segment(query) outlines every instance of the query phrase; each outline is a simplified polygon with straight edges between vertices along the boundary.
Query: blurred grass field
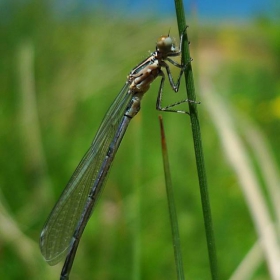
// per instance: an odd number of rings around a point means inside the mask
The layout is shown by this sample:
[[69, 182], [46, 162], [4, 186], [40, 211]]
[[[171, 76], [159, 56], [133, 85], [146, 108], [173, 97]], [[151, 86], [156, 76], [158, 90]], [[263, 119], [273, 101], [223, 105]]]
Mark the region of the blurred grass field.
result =
[[[2, 143], [0, 167], [0, 276], [4, 279], [58, 279], [61, 266], [49, 267], [41, 257], [38, 244], [40, 232], [48, 215], [79, 161], [89, 146], [107, 109], [123, 85], [130, 70], [154, 50], [156, 39], [170, 29], [173, 36], [179, 41], [175, 19], [134, 19], [125, 20], [113, 15], [109, 21], [103, 13], [90, 13], [67, 18], [59, 19], [46, 7], [36, 4], [18, 7], [15, 2], [9, 6], [9, 18], [2, 17], [0, 35], [3, 42], [0, 61], [1, 97], [0, 139]], [[273, 201], [278, 195], [279, 190], [280, 130], [279, 68], [280, 56], [279, 25], [264, 18], [248, 23], [228, 22], [222, 25], [204, 22], [198, 25], [198, 20], [193, 18], [187, 22], [190, 26], [188, 33], [191, 43], [192, 64], [196, 74], [197, 98], [202, 103], [198, 107], [203, 140], [219, 265], [220, 279], [229, 279], [259, 238], [252, 215], [253, 211], [240, 187], [245, 180], [240, 177], [227, 156], [226, 137], [216, 124], [212, 114], [220, 114], [219, 105], [235, 125], [234, 132], [244, 144], [249, 161], [277, 234], [279, 227], [279, 210]], [[159, 81], [154, 82], [142, 103], [141, 112], [132, 121], [119, 150], [104, 191], [82, 238], [71, 275], [71, 279], [176, 279], [163, 171], [158, 120], [155, 104]], [[165, 113], [164, 117], [172, 176], [176, 199], [186, 279], [210, 279], [209, 269], [200, 199], [189, 119], [184, 115]], [[261, 251], [257, 251], [256, 263], [249, 279], [272, 279], [266, 257]], [[183, 99], [184, 91], [183, 87], [178, 95], [173, 94], [167, 82], [164, 89], [166, 103]], [[274, 179], [274, 193], [269, 188], [269, 179]], [[238, 153], [232, 146], [232, 154]], [[264, 151], [265, 158], [259, 154]], [[254, 145], [257, 140], [260, 146]]]

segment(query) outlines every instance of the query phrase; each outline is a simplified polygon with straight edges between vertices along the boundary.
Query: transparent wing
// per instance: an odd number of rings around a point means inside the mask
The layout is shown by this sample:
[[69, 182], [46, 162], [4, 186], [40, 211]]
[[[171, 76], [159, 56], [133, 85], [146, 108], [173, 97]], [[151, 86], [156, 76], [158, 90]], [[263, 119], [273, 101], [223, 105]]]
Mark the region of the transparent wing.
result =
[[116, 98], [106, 114], [94, 139], [89, 149], [77, 167], [71, 178], [51, 213], [41, 233], [40, 240], [40, 247], [42, 254], [47, 262], [51, 265], [55, 265], [65, 256], [77, 224], [85, 206], [89, 192], [98, 174], [109, 147], [113, 139], [130, 100], [131, 96], [128, 92], [129, 85], [127, 82]]

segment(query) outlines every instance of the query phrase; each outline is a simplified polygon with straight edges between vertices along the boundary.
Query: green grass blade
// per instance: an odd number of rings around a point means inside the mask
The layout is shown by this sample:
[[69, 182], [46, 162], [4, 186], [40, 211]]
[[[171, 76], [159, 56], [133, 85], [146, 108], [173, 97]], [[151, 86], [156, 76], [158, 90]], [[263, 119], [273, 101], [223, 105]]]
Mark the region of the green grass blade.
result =
[[[205, 168], [200, 129], [196, 105], [197, 104], [189, 103], [189, 108], [191, 123], [194, 145], [197, 168], [200, 190], [202, 206], [203, 210], [204, 222], [210, 265], [212, 279], [218, 279], [218, 270], [216, 252], [212, 222], [211, 210], [207, 184], [206, 172]], [[193, 77], [193, 73], [191, 63], [189, 63], [189, 67], [186, 68], [185, 75], [186, 87], [188, 99], [192, 100], [196, 100], [194, 82]], [[183, 4], [181, 0], [175, 0], [176, 11], [178, 28], [180, 33], [181, 34], [185, 28], [186, 24]], [[190, 60], [190, 56], [188, 44], [188, 37], [186, 32], [183, 43], [182, 55], [183, 63], [188, 63]]]
[[132, 229], [133, 233], [132, 248], [132, 275], [131, 280], [141, 280], [141, 196], [141, 182], [142, 156], [142, 130], [141, 117], [135, 122], [133, 128], [132, 126], [133, 131], [132, 135], [134, 136], [133, 142], [135, 143], [134, 156], [135, 160], [133, 169], [136, 171], [133, 175], [133, 199], [132, 212], [131, 210], [133, 216], [131, 224]]
[[177, 279], [181, 280], [185, 279], [184, 275], [182, 258], [180, 242], [178, 222], [177, 217], [174, 197], [172, 184], [168, 157], [166, 141], [163, 124], [162, 116], [159, 116], [161, 135], [162, 151], [164, 168], [166, 188], [168, 204], [172, 234], [174, 252], [175, 260], [176, 265]]

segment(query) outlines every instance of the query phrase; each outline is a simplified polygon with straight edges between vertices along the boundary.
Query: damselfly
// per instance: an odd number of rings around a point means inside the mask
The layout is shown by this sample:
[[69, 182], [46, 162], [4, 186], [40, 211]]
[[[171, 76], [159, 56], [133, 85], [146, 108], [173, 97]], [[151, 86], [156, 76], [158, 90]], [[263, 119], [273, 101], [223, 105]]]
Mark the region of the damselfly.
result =
[[[81, 236], [92, 213], [95, 204], [117, 151], [130, 121], [139, 111], [142, 97], [148, 90], [152, 82], [160, 75], [161, 79], [156, 105], [156, 109], [162, 111], [168, 111], [182, 113], [189, 113], [184, 111], [178, 111], [171, 109], [174, 106], [186, 102], [194, 102], [186, 99], [166, 107], [161, 106], [163, 83], [164, 85], [165, 75], [161, 68], [165, 68], [172, 88], [176, 93], [179, 89], [181, 77], [188, 64], [178, 63], [169, 57], [175, 57], [181, 55], [182, 41], [185, 30], [180, 37], [179, 49], [176, 49], [173, 41], [169, 35], [160, 37], [156, 44], [156, 51], [132, 70], [129, 75], [125, 84], [106, 114], [94, 139], [89, 149], [79, 164], [66, 187], [52, 211], [41, 233], [40, 240], [40, 246], [42, 254], [47, 262], [51, 265], [57, 264], [66, 255], [66, 259], [61, 273], [60, 280], [68, 279]], [[171, 74], [167, 61], [180, 69], [180, 73], [177, 82], [175, 83]]]

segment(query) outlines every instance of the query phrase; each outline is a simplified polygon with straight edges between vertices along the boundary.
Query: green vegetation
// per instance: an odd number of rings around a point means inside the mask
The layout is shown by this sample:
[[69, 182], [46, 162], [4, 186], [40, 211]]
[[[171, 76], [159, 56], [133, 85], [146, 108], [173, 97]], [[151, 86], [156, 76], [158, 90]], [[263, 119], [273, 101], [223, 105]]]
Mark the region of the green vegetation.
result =
[[[0, 63], [1, 76], [0, 137], [2, 144], [0, 163], [0, 261], [0, 275], [8, 279], [58, 279], [61, 266], [49, 267], [41, 257], [38, 244], [39, 234], [48, 214], [89, 145], [107, 109], [122, 86], [130, 70], [153, 50], [157, 37], [169, 31], [179, 41], [175, 20], [121, 19], [116, 16], [109, 20], [99, 12], [60, 18], [42, 0], [19, 7], [16, 0], [1, 8], [0, 33], [2, 45]], [[278, 26], [265, 19], [249, 24], [225, 24], [221, 27], [208, 24], [198, 26], [191, 20], [187, 19], [196, 88], [197, 99], [203, 103], [198, 106], [218, 257], [220, 279], [228, 279], [258, 240], [263, 224], [255, 221], [265, 212], [256, 213], [249, 199], [253, 196], [241, 186], [251, 183], [252, 175], [262, 191], [262, 196], [276, 224], [279, 220], [277, 200], [279, 184], [278, 173], [280, 133], [279, 60]], [[133, 119], [117, 155], [105, 189], [82, 238], [71, 275], [71, 279], [166, 279], [175, 279], [176, 275], [164, 180], [158, 120], [155, 104], [159, 79], [144, 98], [141, 113]], [[163, 113], [179, 226], [186, 279], [210, 279], [209, 263], [202, 214], [197, 174], [188, 116]], [[253, 268], [251, 279], [273, 279], [264, 258]], [[166, 104], [184, 99], [183, 87], [177, 96], [165, 83]], [[242, 173], [248, 166], [253, 172], [248, 178]], [[240, 142], [231, 142], [237, 136]], [[256, 209], [264, 209], [257, 204]]]

